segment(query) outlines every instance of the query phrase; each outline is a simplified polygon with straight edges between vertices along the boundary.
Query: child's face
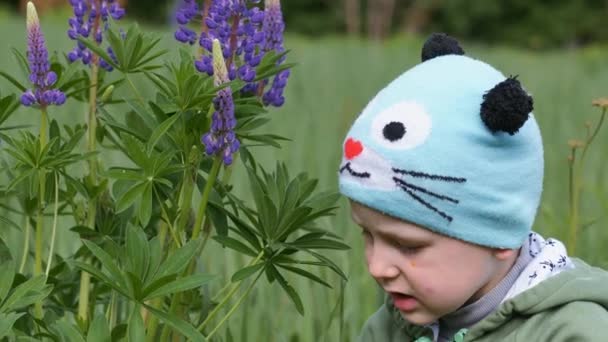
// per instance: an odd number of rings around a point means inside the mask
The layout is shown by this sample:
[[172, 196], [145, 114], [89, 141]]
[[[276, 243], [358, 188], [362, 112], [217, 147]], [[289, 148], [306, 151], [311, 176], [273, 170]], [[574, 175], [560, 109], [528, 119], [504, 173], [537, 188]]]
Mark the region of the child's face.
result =
[[467, 304], [476, 300], [493, 288], [504, 276], [511, 266], [517, 255], [517, 251], [507, 250], [496, 250], [471, 244], [435, 233], [410, 223], [393, 218], [355, 202], [351, 201], [351, 212], [353, 220], [363, 228], [366, 259], [369, 273], [392, 298], [396, 306], [407, 321], [419, 325], [429, 324]]

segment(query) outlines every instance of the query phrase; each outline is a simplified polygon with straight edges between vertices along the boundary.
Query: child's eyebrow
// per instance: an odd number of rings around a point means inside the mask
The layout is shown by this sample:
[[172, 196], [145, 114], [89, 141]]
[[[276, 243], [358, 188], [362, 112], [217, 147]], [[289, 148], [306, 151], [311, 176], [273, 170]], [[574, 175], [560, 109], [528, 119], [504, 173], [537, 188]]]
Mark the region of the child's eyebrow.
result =
[[[376, 229], [372, 229], [376, 234], [387, 240], [396, 240], [404, 242], [421, 243], [427, 243], [431, 240], [431, 236], [424, 236], [426, 235], [420, 236], [421, 235], [407, 236], [401, 235], [396, 232], [384, 231]], [[369, 231], [371, 230], [362, 225], [358, 225], [365, 231]]]

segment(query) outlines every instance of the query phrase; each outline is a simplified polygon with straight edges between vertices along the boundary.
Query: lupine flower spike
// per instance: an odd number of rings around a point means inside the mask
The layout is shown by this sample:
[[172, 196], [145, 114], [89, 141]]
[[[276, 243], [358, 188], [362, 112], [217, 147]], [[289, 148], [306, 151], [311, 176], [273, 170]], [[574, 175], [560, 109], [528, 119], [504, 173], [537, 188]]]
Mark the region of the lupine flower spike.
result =
[[[265, 12], [263, 26], [263, 30], [265, 34], [264, 52], [273, 51], [280, 53], [284, 52], [283, 39], [283, 34], [285, 27], [280, 4], [280, 0], [266, 0], [265, 5]], [[283, 92], [290, 74], [290, 70], [283, 70], [274, 77], [270, 90], [263, 95], [263, 101], [265, 105], [272, 105], [276, 107], [282, 106], [285, 100], [283, 96]], [[282, 63], [284, 58], [277, 62]]]
[[28, 2], [27, 7], [27, 37], [28, 43], [27, 56], [31, 72], [29, 79], [34, 86], [33, 90], [27, 90], [21, 97], [21, 103], [25, 106], [39, 105], [43, 107], [50, 105], [62, 105], [66, 99], [65, 94], [59, 90], [51, 88], [57, 80], [57, 75], [52, 71], [50, 71], [50, 66], [48, 58], [48, 53], [36, 10], [35, 6], [32, 2]]
[[[100, 45], [103, 40], [103, 32], [107, 30], [109, 26], [109, 18], [116, 20], [120, 20], [125, 14], [125, 10], [114, 0], [69, 0], [73, 9], [74, 17], [69, 19], [70, 28], [67, 32], [70, 39], [76, 40], [80, 37], [88, 38], [93, 30], [95, 42]], [[93, 56], [91, 51], [87, 49], [84, 44], [78, 42], [76, 47], [67, 55], [71, 63], [81, 59], [84, 65], [90, 65]], [[111, 71], [112, 67], [104, 60], [101, 57], [98, 64], [107, 71]], [[110, 47], [106, 50], [110, 56], [114, 58], [114, 53]]]
[[[206, 18], [202, 18], [206, 27], [198, 39], [199, 44], [206, 52], [195, 63], [196, 68], [201, 72], [213, 75], [212, 41], [216, 38], [220, 42], [227, 65], [229, 79], [233, 80], [238, 77], [246, 82], [252, 82], [256, 75], [254, 68], [258, 66], [262, 58], [261, 46], [264, 36], [262, 25], [264, 14], [258, 7], [248, 7], [247, 2], [253, 4], [258, 3], [260, 0], [208, 0], [211, 1]], [[194, 0], [183, 0], [182, 7], [176, 12], [176, 20], [180, 26], [175, 33], [175, 37], [178, 41], [191, 44], [197, 40], [197, 34], [186, 26], [192, 19], [199, 15], [199, 8]], [[234, 61], [242, 56], [244, 63], [238, 66]]]
[[[233, 160], [233, 154], [237, 152], [240, 146], [240, 142], [236, 137], [234, 130], [236, 126], [236, 120], [234, 114], [234, 106], [232, 94], [230, 87], [226, 87], [218, 91], [217, 95], [213, 102], [215, 111], [212, 116], [211, 130], [200, 139], [205, 146], [207, 155], [214, 155], [222, 157], [225, 165], [230, 165]], [[212, 43], [214, 78], [214, 84], [217, 86], [229, 82], [228, 72], [222, 52], [221, 42], [215, 38]]]
[[192, 45], [196, 42], [197, 38], [197, 34], [192, 30], [187, 27], [188, 23], [195, 17], [196, 17], [199, 11], [199, 7], [195, 0], [184, 0], [181, 6], [176, 13], [176, 20], [179, 25], [179, 29], [175, 32], [174, 36], [178, 41]]

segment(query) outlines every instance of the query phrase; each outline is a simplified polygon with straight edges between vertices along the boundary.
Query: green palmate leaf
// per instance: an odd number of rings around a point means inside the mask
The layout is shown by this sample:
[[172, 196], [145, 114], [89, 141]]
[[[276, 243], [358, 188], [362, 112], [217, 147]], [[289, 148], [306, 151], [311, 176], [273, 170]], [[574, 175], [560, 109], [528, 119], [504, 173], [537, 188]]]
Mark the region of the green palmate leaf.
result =
[[[141, 142], [146, 141], [147, 133], [150, 130], [146, 127], [142, 126], [141, 125], [139, 131], [137, 128], [127, 125], [125, 125], [115, 120], [104, 107], [99, 107], [100, 112], [104, 114], [100, 116], [101, 121], [105, 124], [116, 130], [117, 132], [121, 132], [126, 133], [135, 138]], [[128, 122], [129, 117], [134, 116], [133, 112], [129, 112], [126, 116], [127, 122]]]
[[145, 130], [147, 136], [151, 134], [152, 130], [157, 124], [154, 118], [154, 113], [150, 111], [149, 107], [146, 107], [139, 102], [132, 100], [128, 100], [126, 99], [124, 100], [127, 104], [133, 111], [128, 115], [127, 120], [127, 124], [134, 129], [139, 130]]
[[[5, 97], [0, 97], [0, 124], [6, 121], [13, 112], [18, 108], [20, 103], [17, 99], [16, 95], [12, 94]], [[5, 129], [7, 128], [2, 128]]]
[[85, 271], [94, 277], [104, 282], [108, 286], [115, 290], [119, 293], [128, 298], [132, 298], [130, 292], [127, 288], [126, 282], [121, 279], [120, 282], [116, 281], [108, 276], [97, 269], [88, 264], [78, 261], [73, 261], [74, 266], [75, 266], [84, 271]]
[[162, 286], [148, 294], [143, 300], [147, 300], [172, 294], [188, 290], [199, 287], [209, 282], [215, 278], [215, 276], [203, 274], [197, 274], [177, 279], [173, 281]]
[[4, 314], [0, 313], [0, 339], [4, 338], [4, 337], [8, 336], [11, 331], [12, 327], [16, 321], [18, 319], [22, 316], [26, 314], [24, 313], [17, 313], [11, 312], [13, 313]]
[[13, 281], [15, 273], [15, 265], [13, 260], [9, 260], [4, 262], [0, 265], [0, 280], [0, 303], [3, 302], [12, 286]]
[[241, 280], [245, 279], [251, 276], [263, 268], [267, 264], [263, 262], [250, 266], [248, 266], [238, 271], [232, 276], [231, 281], [233, 282], [237, 282]]
[[129, 320], [128, 327], [128, 342], [138, 342], [145, 341], [145, 329], [142, 317], [141, 317], [139, 305], [136, 305], [133, 309]]
[[118, 267], [115, 259], [111, 257], [108, 253], [94, 243], [86, 240], [82, 242], [101, 263], [104, 268], [108, 271], [110, 278], [113, 282], [124, 288], [124, 282], [122, 273]]
[[112, 168], [103, 174], [110, 178], [127, 180], [134, 181], [141, 181], [146, 180], [146, 176], [139, 170], [128, 169], [124, 168], [116, 167], [117, 168]]
[[275, 135], [269, 134], [261, 135], [257, 135], [243, 134], [245, 135], [240, 135], [241, 139], [248, 140], [261, 143], [263, 145], [271, 146], [277, 148], [281, 148], [281, 144], [276, 141], [279, 140], [289, 141], [289, 139], [285, 138]]
[[[8, 247], [0, 235], [0, 265], [4, 264], [4, 263], [8, 262], [10, 263], [13, 259], [12, 255], [9, 248]], [[11, 271], [13, 272], [14, 270], [14, 266]]]
[[49, 329], [54, 332], [61, 342], [86, 342], [79, 330], [65, 320], [57, 320]]
[[124, 323], [120, 324], [118, 324], [112, 329], [112, 333], [111, 335], [112, 341], [124, 341], [126, 337], [128, 325]]
[[202, 342], [206, 341], [205, 337], [194, 328], [193, 326], [177, 317], [159, 310], [151, 306], [144, 304], [144, 307], [166, 324], [170, 326], [178, 332], [185, 336], [191, 341], [198, 341]]
[[168, 256], [166, 260], [160, 265], [157, 275], [155, 279], [165, 276], [180, 273], [184, 270], [195, 255], [201, 243], [201, 238], [196, 240], [192, 240], [188, 242]]
[[163, 254], [162, 247], [160, 241], [159, 236], [155, 236], [150, 240], [148, 242], [149, 250], [148, 271], [144, 279], [144, 283], [148, 284], [150, 280], [154, 278], [158, 271]]
[[149, 35], [143, 34], [136, 25], [132, 25], [128, 30], [124, 39], [117, 34], [113, 29], [108, 30], [108, 41], [114, 52], [119, 66], [117, 69], [126, 74], [143, 72], [160, 67], [155, 65], [150, 65], [151, 62], [168, 52], [168, 50], [154, 51], [155, 46], [160, 42], [160, 38], [153, 38]]
[[152, 215], [153, 186], [151, 182], [147, 182], [146, 187], [143, 192], [139, 207], [138, 218], [143, 227], [147, 226], [149, 222]]
[[330, 285], [325, 281], [319, 277], [309, 272], [302, 269], [282, 264], [277, 264], [278, 267], [282, 268], [310, 279], [325, 286], [329, 288], [333, 287]]
[[36, 300], [41, 300], [47, 296], [50, 292], [50, 285], [45, 285], [45, 275], [40, 275], [30, 279], [16, 287], [7, 297], [0, 307], [0, 313], [4, 312], [5, 313], [16, 310], [16, 309], [33, 304]]
[[221, 211], [227, 215], [232, 221], [236, 227], [231, 229], [234, 231], [246, 240], [255, 250], [261, 250], [261, 245], [256, 235], [256, 230], [238, 217], [229, 211], [221, 205], [213, 202], [209, 202], [209, 206]]
[[281, 72], [282, 71], [293, 68], [298, 64], [294, 63], [284, 63], [279, 66], [272, 68], [267, 71], [260, 72], [256, 77], [253, 82], [257, 82], [268, 78]]
[[172, 282], [177, 278], [178, 274], [172, 274], [164, 276], [163, 276], [157, 279], [152, 279], [146, 283], [146, 287], [143, 289], [142, 294], [142, 298], [146, 298], [150, 295], [149, 294], [153, 292], [167, 284], [171, 283]]
[[152, 133], [148, 141], [147, 146], [147, 153], [150, 155], [154, 147], [158, 142], [166, 133], [181, 116], [179, 113], [170, 117], [161, 123]]
[[237, 128], [237, 131], [241, 134], [245, 132], [251, 131], [264, 125], [265, 125], [272, 120], [269, 118], [254, 118], [241, 122], [240, 124]]
[[[107, 51], [102, 48], [92, 39], [86, 39], [80, 36], [78, 37], [78, 41], [85, 45], [89, 49], [95, 54], [103, 59], [110, 65], [114, 68], [123, 72], [123, 68], [115, 62], [113, 58], [107, 53]], [[112, 47], [114, 50], [115, 54], [117, 54], [117, 50], [113, 45]]]
[[328, 258], [316, 252], [309, 249], [283, 243], [278, 244], [288, 249], [294, 249], [308, 254], [319, 260], [319, 263], [317, 264], [309, 262], [298, 262], [302, 264], [307, 264], [320, 266], [324, 266], [328, 267], [343, 279], [348, 281], [347, 277], [341, 269], [332, 261]]
[[145, 234], [142, 229], [134, 227], [127, 227], [126, 236], [126, 246], [127, 260], [126, 269], [130, 271], [137, 276], [138, 279], [145, 279], [148, 269], [148, 264], [150, 256], [150, 252], [148, 242]]
[[116, 203], [116, 212], [119, 213], [124, 211], [132, 206], [134, 202], [140, 198], [149, 186], [149, 184], [147, 181], [145, 182], [136, 183], [119, 198]]
[[27, 90], [25, 86], [23, 85], [9, 74], [2, 71], [0, 71], [0, 76], [4, 77], [7, 80], [11, 83], [21, 91], [24, 92]]
[[138, 301], [141, 301], [144, 288], [143, 284], [140, 278], [139, 278], [133, 273], [127, 270], [126, 274], [127, 282], [127, 286], [131, 295], [130, 298], [133, 298]]
[[324, 249], [343, 250], [347, 250], [351, 248], [347, 245], [337, 241], [326, 239], [309, 239], [305, 240], [295, 241], [285, 245], [306, 249]]
[[[207, 209], [207, 213], [216, 231], [219, 236], [227, 236], [229, 230], [227, 217], [223, 211], [219, 210], [212, 206], [208, 205]], [[216, 193], [213, 191], [211, 197]]]
[[288, 295], [296, 307], [297, 311], [302, 315], [304, 315], [304, 308], [300, 297], [293, 287], [289, 284], [285, 278], [278, 272], [274, 266], [270, 265], [268, 268], [270, 272], [273, 276], [279, 283]]
[[29, 77], [30, 73], [30, 69], [28, 61], [26, 57], [19, 49], [12, 47], [11, 46], [11, 51], [15, 60], [17, 63], [22, 74], [23, 78], [27, 79]]
[[217, 241], [223, 245], [223, 246], [251, 256], [256, 257], [257, 253], [247, 246], [241, 242], [237, 240], [227, 236], [214, 236], [213, 239]]
[[110, 329], [107, 321], [105, 315], [101, 314], [96, 314], [88, 330], [86, 342], [112, 342]]

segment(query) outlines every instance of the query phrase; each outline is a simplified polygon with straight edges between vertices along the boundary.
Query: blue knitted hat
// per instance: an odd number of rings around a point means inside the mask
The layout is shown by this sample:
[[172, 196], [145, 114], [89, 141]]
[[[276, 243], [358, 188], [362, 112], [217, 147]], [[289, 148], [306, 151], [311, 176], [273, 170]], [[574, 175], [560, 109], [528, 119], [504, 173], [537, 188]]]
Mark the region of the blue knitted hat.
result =
[[443, 34], [434, 34], [426, 42], [422, 52], [422, 63], [404, 73], [377, 94], [356, 120], [345, 138], [343, 158], [339, 173], [340, 191], [350, 199], [394, 217], [417, 224], [435, 232], [479, 245], [502, 248], [519, 248], [530, 231], [537, 211], [542, 190], [543, 168], [543, 153], [541, 135], [532, 113], [533, 101], [515, 77], [508, 78], [488, 64], [466, 56], [455, 40]]

